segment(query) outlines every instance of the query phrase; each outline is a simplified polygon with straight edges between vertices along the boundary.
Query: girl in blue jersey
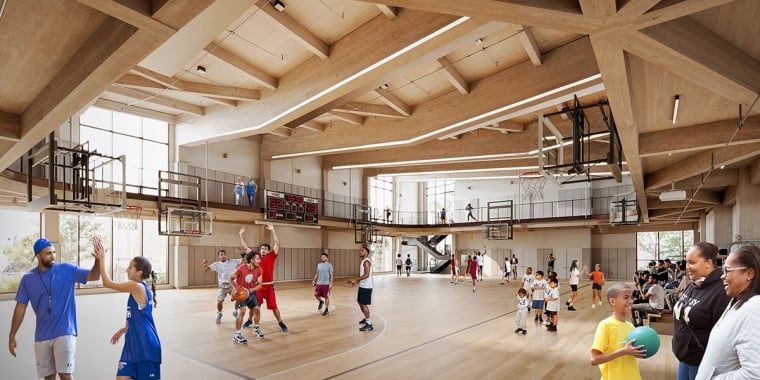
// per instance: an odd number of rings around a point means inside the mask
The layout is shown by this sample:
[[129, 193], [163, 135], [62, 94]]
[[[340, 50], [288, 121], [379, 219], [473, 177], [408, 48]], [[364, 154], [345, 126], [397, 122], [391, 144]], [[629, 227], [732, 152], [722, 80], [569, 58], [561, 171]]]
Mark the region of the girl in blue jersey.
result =
[[[150, 263], [146, 258], [137, 256], [131, 260], [127, 273], [128, 281], [121, 283], [116, 283], [111, 280], [108, 274], [102, 275], [103, 286], [122, 292], [130, 293], [127, 304], [126, 325], [115, 333], [111, 339], [111, 344], [116, 344], [121, 336], [125, 334], [125, 340], [116, 375], [116, 380], [160, 380], [161, 346], [152, 314], [153, 310], [157, 303], [154, 296], [156, 279]], [[94, 237], [93, 241], [95, 256], [100, 259], [101, 271], [106, 272], [104, 256], [105, 251], [99, 238]], [[144, 280], [150, 276], [152, 281], [150, 290]]]

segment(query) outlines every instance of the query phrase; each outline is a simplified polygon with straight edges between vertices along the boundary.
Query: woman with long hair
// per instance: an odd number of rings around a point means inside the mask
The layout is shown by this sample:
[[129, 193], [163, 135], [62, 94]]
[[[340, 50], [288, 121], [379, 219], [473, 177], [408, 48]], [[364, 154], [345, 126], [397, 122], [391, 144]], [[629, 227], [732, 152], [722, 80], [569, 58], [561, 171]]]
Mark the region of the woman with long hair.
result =
[[[153, 318], [153, 309], [157, 304], [155, 296], [155, 288], [156, 276], [148, 259], [138, 256], [132, 259], [126, 271], [128, 279], [124, 282], [118, 283], [112, 281], [105, 266], [105, 250], [99, 238], [93, 236], [94, 256], [99, 259], [102, 282], [105, 287], [121, 292], [129, 293], [126, 314], [126, 324], [111, 337], [110, 344], [116, 344], [121, 336], [125, 336], [124, 346], [120, 357], [116, 374], [116, 380], [127, 380], [160, 379], [161, 351], [161, 345]], [[151, 285], [150, 290], [144, 280], [151, 277]]]
[[574, 304], [577, 297], [579, 280], [580, 275], [580, 271], [578, 267], [578, 260], [574, 259], [571, 263], [569, 270], [569, 274], [568, 278], [571, 289], [571, 296], [566, 303], [569, 311], [575, 311]]

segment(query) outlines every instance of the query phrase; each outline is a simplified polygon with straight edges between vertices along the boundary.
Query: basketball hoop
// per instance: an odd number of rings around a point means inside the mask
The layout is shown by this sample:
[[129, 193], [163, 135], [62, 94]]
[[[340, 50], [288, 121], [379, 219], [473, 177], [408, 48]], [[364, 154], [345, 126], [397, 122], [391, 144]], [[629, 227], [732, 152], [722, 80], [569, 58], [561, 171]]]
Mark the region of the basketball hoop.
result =
[[530, 202], [543, 199], [543, 191], [546, 181], [546, 179], [544, 175], [538, 171], [532, 171], [528, 172], [524, 172], [518, 176], [520, 185], [523, 190], [523, 200], [526, 200]]
[[115, 213], [115, 217], [113, 218], [114, 224], [115, 229], [120, 230], [137, 230], [140, 217], [142, 211], [142, 207], [138, 206], [126, 206], [126, 208], [122, 210]]

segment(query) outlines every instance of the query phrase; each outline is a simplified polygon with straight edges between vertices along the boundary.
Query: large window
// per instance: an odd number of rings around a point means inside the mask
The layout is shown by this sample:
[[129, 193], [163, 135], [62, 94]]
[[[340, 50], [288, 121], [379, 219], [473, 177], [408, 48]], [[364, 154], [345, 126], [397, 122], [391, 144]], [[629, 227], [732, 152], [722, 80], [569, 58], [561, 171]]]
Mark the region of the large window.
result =
[[371, 177], [369, 180], [368, 195], [369, 205], [376, 213], [373, 217], [380, 219], [384, 219], [385, 217], [384, 210], [391, 209], [393, 216], [393, 181], [392, 177]]
[[452, 219], [453, 214], [454, 190], [455, 185], [454, 181], [446, 180], [440, 181], [427, 181], [425, 190], [427, 215], [428, 219], [427, 222], [432, 224], [440, 222], [441, 209], [446, 208], [446, 220], [450, 222]]
[[115, 156], [126, 155], [126, 175], [127, 191], [157, 196], [158, 170], [168, 170], [169, 154], [168, 144], [169, 140], [169, 124], [165, 122], [133, 115], [92, 107], [80, 116], [80, 143], [89, 142], [89, 149], [108, 155]]
[[685, 231], [643, 232], [637, 233], [637, 268], [642, 269], [646, 268], [648, 263], [653, 260], [661, 260], [670, 259], [673, 263], [682, 260], [688, 250], [694, 243], [694, 230], [687, 230]]
[[32, 259], [33, 255], [32, 247], [35, 241], [40, 235], [40, 217], [38, 213], [5, 209], [0, 209], [0, 220], [6, 221], [0, 231], [0, 244], [2, 248], [0, 255], [0, 292], [15, 292], [22, 275], [38, 264]]

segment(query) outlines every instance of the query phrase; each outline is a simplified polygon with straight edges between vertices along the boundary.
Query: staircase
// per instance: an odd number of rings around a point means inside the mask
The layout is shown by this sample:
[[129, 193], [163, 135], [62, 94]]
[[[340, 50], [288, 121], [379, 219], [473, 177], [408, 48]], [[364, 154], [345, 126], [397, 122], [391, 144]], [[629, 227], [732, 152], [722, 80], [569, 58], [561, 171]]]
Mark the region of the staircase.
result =
[[450, 264], [450, 257], [444, 253], [439, 252], [435, 247], [448, 236], [446, 235], [433, 235], [432, 237], [422, 236], [402, 241], [402, 245], [407, 245], [420, 247], [423, 252], [433, 257], [436, 261], [436, 265], [430, 269], [430, 273], [440, 273], [446, 269]]

